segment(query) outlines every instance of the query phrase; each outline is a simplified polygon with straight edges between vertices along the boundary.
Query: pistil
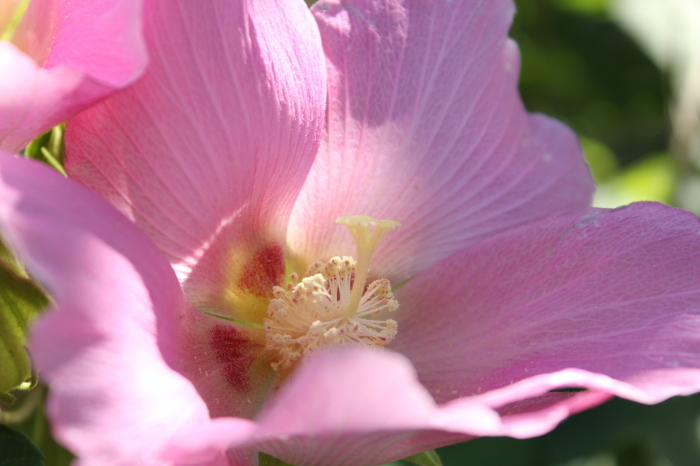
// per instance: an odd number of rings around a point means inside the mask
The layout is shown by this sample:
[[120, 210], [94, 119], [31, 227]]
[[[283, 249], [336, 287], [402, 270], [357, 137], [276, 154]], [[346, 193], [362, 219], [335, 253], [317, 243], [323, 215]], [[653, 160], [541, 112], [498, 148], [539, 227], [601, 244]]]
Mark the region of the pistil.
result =
[[365, 285], [369, 270], [370, 260], [376, 248], [388, 231], [402, 225], [396, 220], [375, 220], [368, 216], [346, 216], [338, 219], [336, 222], [349, 228], [355, 239], [357, 246], [357, 264], [355, 270], [355, 274], [354, 283], [351, 296], [346, 311], [348, 315], [356, 314], [359, 303], [364, 291]]

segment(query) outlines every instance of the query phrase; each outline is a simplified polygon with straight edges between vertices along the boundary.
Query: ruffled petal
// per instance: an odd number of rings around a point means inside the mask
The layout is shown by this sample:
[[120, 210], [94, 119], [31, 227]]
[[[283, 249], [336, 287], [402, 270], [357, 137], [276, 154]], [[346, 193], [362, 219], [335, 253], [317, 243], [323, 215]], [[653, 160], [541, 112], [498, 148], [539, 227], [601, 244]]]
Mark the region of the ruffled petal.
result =
[[40, 133], [61, 122], [100, 99], [133, 82], [146, 67], [147, 57], [141, 31], [141, 0], [78, 1], [58, 0], [33, 0], [10, 42], [0, 42], [0, 73], [4, 77], [0, 83], [0, 149], [16, 152]]
[[[215, 464], [225, 457], [221, 449], [177, 450], [171, 445], [177, 434], [186, 430], [195, 438], [198, 430], [205, 431], [210, 421], [207, 407], [191, 383], [178, 372], [182, 364], [177, 325], [188, 306], [173, 271], [164, 256], [134, 225], [98, 196], [75, 183], [65, 179], [42, 164], [0, 154], [0, 231], [26, 263], [31, 274], [44, 285], [54, 299], [55, 306], [35, 324], [31, 337], [31, 353], [43, 379], [51, 386], [48, 410], [56, 437], [86, 464], [164, 464], [169, 461], [197, 464]], [[227, 422], [230, 438], [245, 438], [253, 431], [250, 421], [232, 419]]]
[[144, 29], [151, 62], [144, 76], [132, 87], [69, 121], [67, 135], [67, 172], [109, 200], [146, 232], [177, 268], [181, 280], [188, 275], [192, 267], [228, 224], [244, 222], [252, 238], [283, 236], [291, 206], [309, 170], [319, 144], [326, 99], [325, 73], [318, 29], [302, 0], [227, 1], [149, 0], [144, 3]]
[[575, 136], [564, 125], [543, 116], [527, 116], [517, 92], [519, 57], [517, 46], [506, 38], [514, 8], [510, 0], [425, 1], [421, 0], [331, 0], [318, 3], [313, 9], [321, 31], [328, 66], [329, 98], [327, 125], [321, 149], [293, 212], [289, 236], [294, 251], [307, 262], [356, 252], [350, 235], [333, 222], [343, 215], [365, 215], [399, 220], [404, 226], [389, 235], [373, 260], [373, 272], [399, 282], [442, 258], [496, 232], [560, 211], [588, 207], [593, 185]]
[[[508, 435], [523, 436], [528, 429], [531, 436], [544, 434], [568, 415], [600, 403], [610, 396], [603, 393], [562, 394], [546, 392], [553, 387], [550, 379], [517, 384], [520, 400], [546, 393], [544, 401], [513, 405], [513, 397], [499, 391], [476, 397], [467, 397], [441, 406], [437, 405], [424, 387], [419, 383], [415, 370], [407, 359], [398, 353], [349, 349], [315, 354], [306, 360], [258, 420], [258, 430], [245, 443], [290, 463], [301, 466], [320, 466], [330, 464], [338, 466], [368, 466], [390, 462], [423, 451], [481, 436]], [[224, 429], [210, 429], [208, 438], [217, 439], [225, 435]], [[558, 402], [557, 410], [546, 410], [554, 401]]]
[[258, 420], [258, 430], [253, 444], [263, 451], [292, 464], [303, 466], [332, 464], [338, 466], [384, 464], [424, 450], [466, 439], [465, 431], [474, 435], [487, 435], [497, 433], [501, 422], [495, 411], [483, 405], [466, 403], [460, 406], [461, 411], [459, 416], [441, 411], [418, 381], [414, 370], [406, 358], [396, 353], [358, 350], [346, 350], [321, 353], [307, 359]]
[[700, 223], [691, 213], [653, 203], [639, 203], [615, 210], [592, 209], [587, 212], [549, 218], [500, 235], [473, 246], [433, 266], [395, 292], [401, 307], [397, 313], [399, 332], [391, 347], [409, 357], [416, 367], [421, 381], [440, 402], [494, 390], [534, 376], [544, 384], [528, 393], [502, 388], [512, 402], [538, 396], [553, 388], [582, 387], [644, 403], [656, 403], [675, 395], [686, 395], [700, 391]]
[[390, 462], [423, 451], [481, 436], [510, 435], [520, 437], [540, 435], [550, 430], [569, 415], [599, 404], [610, 397], [606, 392], [552, 393], [547, 391], [562, 385], [573, 385], [585, 378], [604, 387], [609, 386], [609, 377], [572, 370], [535, 377], [483, 395], [458, 399], [441, 406], [437, 405], [419, 381], [411, 363], [402, 355], [389, 351], [371, 351], [346, 348], [313, 355], [306, 360], [260, 416], [252, 433], [247, 437], [232, 438], [229, 419], [217, 419], [193, 436], [184, 431], [173, 440], [177, 450], [182, 452], [229, 448], [230, 454], [243, 457], [251, 449], [258, 449], [292, 464], [303, 466], [321, 466], [329, 464], [340, 466], [368, 466]]

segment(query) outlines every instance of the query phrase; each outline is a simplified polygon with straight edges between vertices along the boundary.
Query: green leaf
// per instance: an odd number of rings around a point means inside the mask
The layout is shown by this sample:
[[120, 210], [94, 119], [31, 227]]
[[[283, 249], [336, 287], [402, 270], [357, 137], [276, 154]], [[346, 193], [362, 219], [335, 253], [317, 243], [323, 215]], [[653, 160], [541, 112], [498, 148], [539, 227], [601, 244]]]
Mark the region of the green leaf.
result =
[[26, 157], [38, 160], [48, 164], [63, 175], [67, 176], [63, 166], [64, 162], [64, 145], [63, 141], [65, 129], [65, 124], [60, 124], [47, 131], [28, 144], [24, 151]]
[[43, 160], [41, 149], [42, 147], [46, 147], [48, 145], [51, 135], [51, 131], [42, 134], [28, 144], [24, 151], [24, 155], [29, 158], [40, 160]]
[[14, 273], [19, 276], [26, 278], [28, 277], [24, 269], [19, 261], [15, 257], [6, 245], [0, 240], [0, 265], [4, 266], [10, 269]]
[[44, 457], [37, 447], [31, 442], [27, 436], [22, 433], [8, 427], [0, 425], [0, 452], [2, 452], [0, 458], [0, 466], [44, 466]]
[[438, 455], [435, 450], [429, 450], [403, 459], [403, 461], [419, 466], [442, 466], [442, 463]]
[[551, 3], [563, 9], [573, 13], [599, 15], [604, 14], [607, 10], [608, 0], [551, 0]]
[[[402, 462], [407, 462], [419, 466], [442, 466], [442, 463], [438, 455], [435, 450], [429, 450], [403, 459]], [[259, 466], [292, 466], [290, 464], [261, 452], [259, 454]], [[392, 463], [392, 465], [397, 464], [401, 464], [399, 463]], [[385, 466], [391, 466], [390, 464]]]
[[[45, 402], [47, 394], [47, 388], [39, 384], [36, 388], [28, 392], [23, 392], [18, 394], [18, 401], [19, 407], [13, 406], [13, 414], [30, 407], [31, 411], [28, 416], [20, 416], [25, 418], [20, 424], [13, 424], [13, 428], [27, 435], [33, 444], [43, 453], [44, 459], [44, 466], [70, 466], [74, 458], [70, 452], [58, 444], [52, 436], [50, 426], [45, 414]], [[36, 397], [37, 403], [33, 403], [32, 397]], [[2, 449], [0, 446], [0, 458], [2, 458]], [[3, 466], [1, 460], [0, 466]]]
[[31, 378], [32, 373], [30, 361], [25, 348], [27, 331], [32, 320], [48, 303], [48, 299], [42, 290], [30, 280], [18, 274], [16, 270], [0, 259], [0, 394], [6, 394], [10, 391], [19, 387]]
[[258, 453], [259, 462], [259, 466], [293, 466], [283, 461], [261, 452]]

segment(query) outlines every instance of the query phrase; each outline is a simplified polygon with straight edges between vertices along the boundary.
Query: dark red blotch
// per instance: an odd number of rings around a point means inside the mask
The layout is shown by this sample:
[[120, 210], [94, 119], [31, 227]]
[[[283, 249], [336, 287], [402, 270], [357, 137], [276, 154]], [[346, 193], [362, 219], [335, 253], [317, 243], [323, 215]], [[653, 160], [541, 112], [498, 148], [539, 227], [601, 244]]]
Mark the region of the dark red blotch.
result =
[[274, 244], [256, 252], [251, 260], [244, 266], [238, 282], [238, 286], [242, 291], [262, 297], [271, 297], [273, 286], [279, 285], [282, 281], [285, 272], [284, 255], [284, 251], [280, 245]]
[[248, 372], [260, 351], [260, 345], [251, 339], [243, 332], [229, 325], [216, 325], [210, 330], [211, 341], [211, 345], [214, 351], [217, 362], [221, 365], [221, 369], [225, 379], [233, 388], [239, 391], [244, 392], [250, 390], [250, 380]]

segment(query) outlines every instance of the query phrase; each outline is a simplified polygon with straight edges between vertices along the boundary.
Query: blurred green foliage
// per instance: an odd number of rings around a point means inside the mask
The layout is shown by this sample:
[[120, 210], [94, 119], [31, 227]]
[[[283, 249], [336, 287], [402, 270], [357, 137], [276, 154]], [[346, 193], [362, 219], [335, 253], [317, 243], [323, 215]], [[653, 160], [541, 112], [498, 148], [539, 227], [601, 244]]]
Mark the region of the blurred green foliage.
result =
[[623, 400], [614, 400], [600, 407], [577, 415], [567, 420], [553, 432], [538, 438], [523, 440], [508, 438], [483, 438], [438, 450], [445, 466], [471, 465], [479, 466], [697, 466], [700, 462], [698, 443], [698, 415], [700, 411], [700, 396], [674, 398], [660, 405], [646, 406]]
[[595, 193], [594, 202], [596, 206], [613, 208], [619, 206], [642, 200], [653, 200], [669, 204], [673, 202], [678, 169], [675, 159], [669, 153], [665, 152], [648, 156], [630, 166], [607, 182], [600, 185]]
[[[37, 402], [34, 409], [18, 423], [13, 423], [12, 428], [24, 433], [33, 444], [43, 453], [44, 459], [43, 466], [69, 466], [72, 462], [74, 458], [71, 453], [58, 444], [52, 436], [49, 424], [44, 411], [47, 391], [44, 386], [40, 385], [35, 389], [18, 395], [18, 403], [20, 407], [16, 409], [22, 409], [25, 403], [32, 405], [35, 397]], [[22, 464], [22, 466], [30, 466], [30, 464]], [[0, 466], [4, 466], [0, 461]]]
[[563, 10], [575, 13], [594, 14], [605, 14], [607, 7], [607, 0], [552, 0], [550, 2]]
[[661, 73], [639, 48], [604, 12], [604, 2], [597, 0], [521, 0], [516, 2], [519, 9], [510, 35], [519, 43], [523, 57], [520, 85], [521, 94], [528, 110], [547, 114], [563, 120], [583, 136], [598, 141], [607, 146], [616, 154], [622, 167], [632, 163], [647, 154], [666, 151], [669, 134], [666, 110], [668, 93], [666, 81]]
[[36, 446], [32, 444], [28, 437], [20, 432], [0, 424], [0, 451], [3, 455], [0, 459], [0, 466], [43, 466], [43, 455]]

